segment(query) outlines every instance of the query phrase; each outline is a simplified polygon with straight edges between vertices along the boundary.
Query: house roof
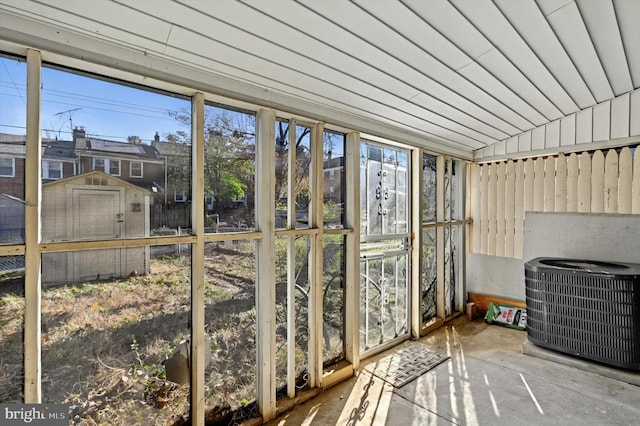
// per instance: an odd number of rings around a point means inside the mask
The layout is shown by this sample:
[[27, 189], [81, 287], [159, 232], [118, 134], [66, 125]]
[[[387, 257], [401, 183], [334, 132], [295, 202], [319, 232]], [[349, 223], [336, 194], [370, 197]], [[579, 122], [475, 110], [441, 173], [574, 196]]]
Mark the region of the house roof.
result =
[[141, 160], [158, 160], [157, 151], [152, 146], [144, 144], [139, 144], [124, 142], [120, 142], [88, 137], [86, 139], [87, 148], [95, 155], [102, 153], [110, 155], [124, 156], [129, 157], [134, 157]]
[[43, 147], [43, 158], [48, 159], [55, 159], [71, 161], [75, 160], [75, 151], [74, 142], [70, 141], [50, 140], [44, 141], [44, 139], [42, 143]]
[[183, 144], [170, 142], [152, 142], [152, 145], [157, 151], [160, 156], [186, 157], [191, 157], [191, 146]]
[[42, 184], [43, 188], [66, 184], [76, 182], [79, 184], [91, 184], [101, 186], [123, 186], [136, 191], [147, 193], [151, 193], [151, 191], [123, 180], [117, 177], [105, 173], [101, 171], [91, 171], [86, 173], [85, 173], [47, 182]]
[[[404, 142], [466, 157], [475, 151], [615, 99], [619, 99], [640, 88], [640, 1], [628, 0], [597, 1], [585, 0], [405, 0], [395, 1], [335, 0], [331, 1], [223, 0], [212, 2], [100, 2], [62, 2], [51, 0], [5, 0], [0, 9], [5, 17], [0, 35], [12, 41], [25, 42], [82, 60], [137, 72], [149, 77], [307, 116]], [[632, 104], [631, 114], [640, 116], [640, 95], [620, 101]]]

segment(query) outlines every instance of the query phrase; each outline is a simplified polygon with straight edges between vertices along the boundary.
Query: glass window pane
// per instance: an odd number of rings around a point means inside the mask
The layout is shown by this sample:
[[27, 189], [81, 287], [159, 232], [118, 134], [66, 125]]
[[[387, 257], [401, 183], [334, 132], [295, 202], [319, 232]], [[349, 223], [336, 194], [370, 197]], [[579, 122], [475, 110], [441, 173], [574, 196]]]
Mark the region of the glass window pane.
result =
[[24, 209], [25, 187], [24, 176], [26, 144], [26, 63], [12, 58], [0, 56], [0, 103], [1, 107], [0, 120], [0, 244], [20, 244], [24, 242]]
[[[189, 199], [191, 177], [190, 100], [111, 82], [58, 69], [42, 67], [42, 129], [43, 158], [42, 213], [42, 241], [114, 239], [161, 235], [167, 230], [190, 229], [191, 219]], [[150, 221], [144, 221], [148, 214]]]
[[[42, 325], [42, 344], [43, 400], [70, 404], [76, 424], [165, 424], [189, 413], [189, 355], [191, 287], [190, 244], [166, 246], [110, 249], [43, 254]], [[114, 274], [108, 265], [147, 257], [151, 264], [147, 270], [134, 263], [120, 264], [123, 270]], [[54, 269], [62, 269], [65, 274], [59, 273]]]
[[436, 317], [436, 307], [437, 277], [436, 254], [436, 227], [423, 228], [422, 235], [422, 278], [421, 283], [422, 305], [422, 321], [424, 327], [428, 322]]
[[224, 232], [236, 232], [253, 230], [255, 226], [255, 115], [207, 104], [205, 108], [205, 142], [204, 153], [205, 157], [204, 174], [205, 186], [206, 226], [205, 233]]
[[275, 225], [276, 229], [283, 229], [287, 228], [288, 218], [288, 193], [289, 161], [288, 157], [289, 149], [289, 125], [288, 121], [281, 120], [277, 120], [275, 124], [275, 134], [276, 138], [275, 143]]
[[345, 252], [346, 238], [341, 235], [324, 235], [323, 262], [323, 342], [324, 349], [323, 358], [325, 366], [344, 360], [345, 353], [344, 344], [344, 326], [345, 276]]
[[325, 228], [344, 228], [344, 223], [345, 193], [344, 189], [345, 181], [345, 165], [344, 160], [345, 134], [325, 131], [323, 139], [323, 151], [324, 155], [323, 164], [323, 220]]
[[296, 177], [291, 176], [294, 180], [296, 218], [296, 228], [308, 228], [309, 224], [308, 215], [311, 198], [310, 177], [311, 167], [310, 169], [311, 159], [311, 128], [298, 125], [296, 129]]
[[[288, 319], [287, 312], [289, 304], [292, 303], [295, 325], [295, 375], [296, 391], [305, 388], [308, 383], [308, 350], [309, 332], [308, 315], [309, 293], [309, 261], [310, 239], [308, 235], [293, 237], [293, 250], [295, 262], [293, 266], [293, 277], [288, 276], [288, 266], [289, 237], [277, 237], [276, 242], [276, 387], [279, 397], [287, 395], [288, 343]], [[294, 300], [292, 301], [287, 297], [289, 284], [294, 286]]]
[[23, 332], [25, 302], [24, 295], [24, 256], [6, 256], [0, 258], [0, 374], [0, 403], [19, 403], [23, 402], [24, 369]]
[[422, 221], [428, 223], [432, 223], [436, 221], [436, 156], [425, 154], [423, 156], [423, 188], [422, 192], [423, 196], [423, 214]]
[[[207, 418], [224, 415], [226, 410], [232, 411], [233, 418], [239, 423], [243, 420], [257, 416], [256, 399], [256, 309], [255, 289], [256, 271], [255, 257], [256, 243], [252, 240], [208, 243], [205, 246], [205, 266], [206, 270], [205, 297], [205, 328], [211, 357], [205, 368], [205, 399]], [[206, 351], [208, 360], [210, 354]]]

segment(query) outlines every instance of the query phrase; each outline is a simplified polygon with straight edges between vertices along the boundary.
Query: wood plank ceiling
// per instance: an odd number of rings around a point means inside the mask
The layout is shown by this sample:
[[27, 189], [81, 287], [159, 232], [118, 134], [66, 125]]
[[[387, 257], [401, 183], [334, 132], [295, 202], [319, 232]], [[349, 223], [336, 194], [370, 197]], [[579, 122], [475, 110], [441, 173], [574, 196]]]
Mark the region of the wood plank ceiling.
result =
[[229, 78], [385, 124], [445, 147], [470, 152], [639, 88], [640, 84], [640, 0], [411, 0], [389, 1], [348, 0], [228, 0], [206, 1], [170, 0], [93, 0], [0, 0], [0, 28], [19, 18], [38, 26], [60, 27], [84, 37], [130, 48], [134, 51]]

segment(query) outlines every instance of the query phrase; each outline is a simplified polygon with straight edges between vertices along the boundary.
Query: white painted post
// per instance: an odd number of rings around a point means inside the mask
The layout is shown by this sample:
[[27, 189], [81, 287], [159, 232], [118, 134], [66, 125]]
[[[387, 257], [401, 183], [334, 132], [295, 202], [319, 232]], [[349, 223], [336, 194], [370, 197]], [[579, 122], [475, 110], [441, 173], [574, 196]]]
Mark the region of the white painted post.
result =
[[555, 212], [565, 212], [567, 208], [567, 162], [564, 154], [560, 153], [556, 161], [555, 180]]
[[588, 152], [582, 152], [579, 159], [578, 195], [578, 212], [583, 213], [587, 213], [591, 211], [591, 170], [592, 166], [591, 157]]
[[[287, 238], [287, 353], [287, 394], [289, 398], [295, 397], [296, 391], [295, 385], [296, 373], [295, 352], [296, 354], [296, 330], [295, 309], [296, 300], [295, 296], [296, 262], [295, 235], [288, 235]], [[296, 225], [296, 210], [295, 206], [296, 196], [295, 192], [297, 171], [297, 163], [296, 159], [297, 153], [296, 145], [297, 139], [297, 124], [294, 120], [290, 120], [288, 130], [288, 144], [289, 148], [288, 155], [288, 165], [287, 210], [287, 229], [295, 229]]]
[[323, 344], [322, 334], [323, 326], [323, 235], [322, 231], [323, 227], [323, 139], [324, 127], [322, 123], [318, 123], [312, 128], [311, 151], [311, 171], [310, 176], [311, 204], [309, 208], [309, 227], [320, 230], [315, 236], [311, 236], [310, 265], [310, 286], [309, 309], [309, 384], [310, 388], [322, 386]]
[[618, 204], [618, 213], [624, 214], [628, 214], [632, 213], [632, 183], [633, 163], [633, 159], [631, 151], [629, 147], [625, 147], [621, 151], [619, 159], [619, 173]]
[[578, 212], [578, 188], [579, 168], [578, 157], [576, 153], [572, 153], [569, 157], [567, 163], [567, 200], [566, 211], [571, 212]]
[[515, 194], [514, 199], [514, 258], [522, 259], [523, 251], [524, 225], [525, 199], [525, 162], [521, 159], [516, 162], [515, 179], [515, 186], [514, 190]]
[[257, 114], [256, 121], [256, 231], [261, 232], [262, 238], [257, 241], [256, 272], [256, 302], [257, 328], [256, 332], [257, 376], [257, 399], [258, 409], [265, 422], [274, 418], [276, 414], [275, 373], [275, 233], [275, 219], [274, 215], [275, 193], [275, 111], [260, 108]]
[[[437, 286], [436, 293], [437, 297], [436, 304], [436, 315], [440, 318], [444, 318], [446, 314], [445, 303], [445, 238], [444, 226], [436, 226], [436, 252]], [[436, 158], [436, 223], [443, 223], [445, 219], [445, 190], [444, 186], [445, 178], [445, 168], [446, 158], [441, 155]]]
[[360, 148], [360, 134], [356, 132], [346, 134], [345, 159], [345, 226], [353, 231], [347, 235], [345, 282], [346, 280], [345, 313], [345, 356], [356, 371], [359, 367], [359, 316], [360, 308], [359, 304], [360, 288], [360, 255], [359, 251], [360, 237], [360, 164], [359, 160]]
[[496, 242], [495, 251], [495, 255], [502, 257], [504, 256], [505, 248], [505, 192], [506, 166], [505, 162], [500, 162], [497, 166], [496, 175], [497, 179], [496, 186], [496, 232], [494, 237]]
[[618, 162], [618, 154], [614, 149], [610, 149], [607, 153], [605, 160], [605, 162], [604, 193], [603, 191], [604, 201], [604, 209], [605, 213], [618, 213], [618, 179], [619, 175]]
[[504, 219], [505, 227], [504, 231], [505, 237], [504, 252], [503, 256], [511, 258], [514, 257], [515, 219], [515, 186], [516, 182], [515, 165], [513, 161], [509, 160], [506, 164], [505, 196], [504, 211]]
[[421, 262], [422, 242], [423, 183], [423, 175], [422, 162], [423, 154], [421, 149], [414, 149], [411, 153], [411, 228], [412, 241], [411, 242], [413, 249], [411, 253], [411, 295], [410, 299], [411, 315], [411, 329], [412, 337], [417, 339], [421, 336], [422, 316], [422, 266]]
[[604, 163], [604, 156], [601, 151], [597, 151], [593, 154], [591, 172], [591, 213], [604, 213]]
[[41, 93], [41, 55], [39, 51], [27, 49], [27, 103], [25, 181], [25, 305], [24, 328], [24, 403], [42, 403], [41, 375], [41, 256], [39, 250], [39, 244], [41, 240], [41, 159], [40, 115]]
[[196, 93], [192, 99], [192, 212], [192, 233], [197, 238], [191, 249], [191, 365], [191, 408], [192, 424], [204, 424], [205, 418], [205, 398], [204, 394], [206, 361], [205, 356], [205, 296], [204, 287], [205, 283], [204, 272], [204, 219], [205, 202], [204, 183], [204, 94]]

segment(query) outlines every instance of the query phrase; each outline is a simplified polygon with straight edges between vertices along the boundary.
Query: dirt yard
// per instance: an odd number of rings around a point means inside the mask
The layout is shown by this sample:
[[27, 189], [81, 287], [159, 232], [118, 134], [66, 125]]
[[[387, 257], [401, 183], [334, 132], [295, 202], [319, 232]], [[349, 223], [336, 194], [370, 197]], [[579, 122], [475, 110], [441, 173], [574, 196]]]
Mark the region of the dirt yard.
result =
[[[184, 425], [189, 409], [189, 385], [180, 385], [166, 379], [165, 360], [172, 355], [176, 347], [190, 336], [190, 254], [182, 252], [157, 258], [151, 262], [149, 275], [133, 275], [119, 280], [61, 285], [44, 288], [42, 294], [42, 384], [44, 401], [70, 404], [72, 425]], [[205, 370], [207, 414], [208, 424], [230, 424], [255, 415], [255, 259], [252, 242], [207, 244], [206, 265], [206, 332], [210, 339], [211, 361]], [[21, 402], [23, 389], [22, 352], [24, 300], [23, 278], [16, 273], [0, 275], [0, 402]]]

